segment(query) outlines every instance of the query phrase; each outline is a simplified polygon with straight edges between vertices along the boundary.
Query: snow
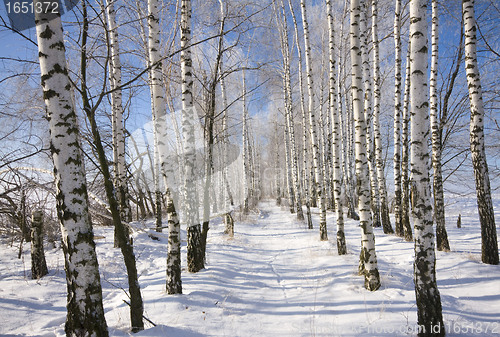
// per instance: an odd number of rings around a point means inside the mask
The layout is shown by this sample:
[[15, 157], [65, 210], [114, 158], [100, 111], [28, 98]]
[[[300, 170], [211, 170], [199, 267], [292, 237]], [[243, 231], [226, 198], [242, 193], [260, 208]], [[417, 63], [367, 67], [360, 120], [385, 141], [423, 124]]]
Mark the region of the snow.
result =
[[[413, 243], [405, 242], [396, 236], [383, 234], [381, 228], [375, 229], [377, 255], [382, 285], [375, 293], [364, 290], [362, 277], [357, 275], [360, 233], [357, 221], [347, 220], [345, 226], [348, 255], [338, 256], [335, 244], [335, 216], [328, 212], [329, 241], [319, 241], [318, 210], [314, 209], [315, 230], [309, 230], [284, 208], [276, 207], [272, 201], [259, 204], [259, 211], [242, 220], [236, 217], [234, 240], [223, 234], [224, 226], [218, 218], [211, 225], [208, 242], [207, 268], [196, 274], [187, 273], [185, 266], [185, 231], [183, 231], [183, 295], [169, 295], [165, 293], [167, 233], [161, 233], [159, 242], [150, 238], [152, 222], [134, 224], [134, 244], [145, 307], [145, 316], [158, 326], [146, 322], [146, 329], [136, 336], [416, 336], [416, 309], [412, 275]], [[500, 336], [500, 267], [480, 263], [480, 232], [475, 204], [453, 199], [451, 209], [447, 211], [447, 227], [452, 253], [437, 252], [437, 276], [446, 327], [449, 336]], [[0, 336], [64, 336], [66, 293], [63, 255], [60, 248], [45, 247], [49, 275], [39, 280], [30, 280], [29, 244], [25, 244], [22, 259], [17, 259], [18, 247], [3, 240], [0, 251]], [[125, 269], [119, 249], [113, 248], [113, 228], [96, 226], [97, 247], [106, 316], [111, 336], [129, 336], [129, 308], [122, 300], [129, 300], [123, 289], [127, 289]], [[462, 215], [462, 229], [457, 229], [455, 224], [459, 211]]]

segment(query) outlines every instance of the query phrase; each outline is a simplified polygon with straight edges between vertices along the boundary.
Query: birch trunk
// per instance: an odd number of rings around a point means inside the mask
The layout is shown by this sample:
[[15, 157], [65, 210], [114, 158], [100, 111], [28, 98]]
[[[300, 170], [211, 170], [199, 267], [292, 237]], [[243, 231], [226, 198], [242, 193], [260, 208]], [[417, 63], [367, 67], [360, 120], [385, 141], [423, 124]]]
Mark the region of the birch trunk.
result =
[[338, 254], [341, 255], [347, 254], [344, 228], [343, 207], [341, 197], [341, 181], [340, 138], [339, 112], [337, 102], [337, 92], [335, 56], [334, 26], [331, 0], [326, 0], [329, 32], [329, 104], [333, 133], [333, 141], [332, 145], [333, 149], [333, 181], [335, 209], [337, 228], [337, 246]]
[[429, 174], [429, 153], [428, 148], [429, 126], [429, 108], [427, 76], [427, 59], [428, 55], [427, 22], [426, 16], [427, 0], [413, 0], [410, 4], [410, 70], [411, 82], [410, 86], [411, 136], [411, 182], [412, 204], [412, 216], [415, 232], [415, 245], [414, 280], [417, 308], [418, 324], [422, 329], [418, 336], [444, 336], [445, 332], [443, 322], [440, 295], [437, 287], [435, 269], [435, 258], [433, 224], [431, 198], [431, 190]]
[[149, 74], [151, 97], [151, 106], [153, 114], [153, 162], [151, 168], [152, 172], [154, 193], [155, 196], [154, 201], [155, 223], [156, 231], [160, 233], [163, 229], [162, 219], [163, 211], [163, 196], [160, 187], [160, 172], [161, 168], [159, 148], [162, 146], [158, 126], [160, 125], [159, 121], [166, 113], [163, 90], [161, 86], [163, 74], [162, 73], [162, 66], [160, 60], [160, 37], [158, 0], [148, 1], [148, 36], [147, 40], [148, 56], [148, 66], [152, 67]]
[[395, 68], [394, 113], [394, 121], [393, 125], [394, 131], [394, 148], [393, 165], [394, 187], [394, 206], [395, 228], [395, 232], [397, 236], [404, 237], [404, 231], [401, 216], [401, 200], [402, 196], [401, 187], [401, 86], [402, 78], [401, 69], [402, 65], [401, 54], [401, 0], [395, 0], [394, 33], [395, 55]]
[[276, 114], [275, 123], [275, 135], [274, 133], [275, 139], [276, 154], [275, 159], [275, 174], [276, 196], [276, 204], [277, 206], [281, 206], [281, 170], [279, 157], [280, 153], [279, 142], [278, 138], [279, 133], [278, 124], [278, 117]]
[[324, 241], [328, 240], [326, 224], [326, 208], [324, 195], [322, 186], [319, 185], [323, 181], [321, 172], [320, 161], [319, 145], [316, 132], [316, 124], [314, 100], [313, 79], [312, 70], [311, 49], [309, 39], [309, 29], [307, 19], [305, 0], [301, 0], [301, 9], [303, 25], [306, 62], [306, 67], [308, 90], [309, 102], [308, 106], [310, 129], [310, 137], [313, 155], [313, 163], [315, 180], [316, 192], [318, 196], [320, 213], [319, 225], [320, 229], [320, 240]]
[[284, 71], [284, 79], [283, 77], [284, 87], [285, 110], [286, 126], [288, 129], [288, 140], [290, 147], [290, 162], [291, 166], [295, 206], [297, 213], [297, 220], [302, 221], [304, 218], [302, 207], [302, 199], [299, 182], [298, 161], [296, 147], [292, 105], [293, 101], [292, 96], [291, 73], [290, 68], [290, 51], [288, 41], [288, 28], [283, 1], [280, 0], [281, 10], [283, 14], [282, 31], [281, 35]]
[[169, 233], [168, 237], [167, 258], [166, 281], [166, 290], [168, 294], [182, 294], [181, 265], [181, 247], [180, 228], [180, 224], [173, 199], [171, 194], [171, 190], [167, 187], [166, 194], [166, 209], [168, 217], [168, 225]]
[[[214, 192], [213, 180], [214, 166], [214, 156], [215, 136], [214, 132], [216, 101], [216, 91], [219, 80], [219, 73], [224, 51], [223, 42], [225, 20], [222, 1], [220, 1], [220, 12], [221, 16], [220, 21], [219, 36], [217, 54], [215, 62], [214, 71], [209, 82], [207, 93], [207, 99], [205, 119], [205, 178], [203, 196], [203, 218], [201, 238], [202, 242], [202, 253], [205, 260], [206, 254], [206, 245], [208, 234], [210, 219], [210, 207], [211, 203], [210, 192]], [[217, 204], [215, 198], [212, 203], [215, 208]]]
[[375, 161], [375, 153], [373, 131], [372, 125], [373, 117], [373, 112], [372, 105], [373, 101], [372, 88], [372, 80], [370, 72], [370, 59], [368, 51], [370, 45], [369, 38], [369, 29], [366, 24], [367, 20], [368, 3], [364, 2], [360, 12], [360, 35], [362, 58], [362, 74], [364, 81], [364, 117], [366, 125], [366, 143], [369, 178], [371, 201], [371, 206], [373, 227], [381, 227], [380, 214], [380, 204], [379, 189], [377, 183], [377, 175]]
[[434, 212], [434, 219], [436, 222], [436, 237], [437, 249], [440, 251], [448, 251], [450, 250], [445, 223], [445, 218], [444, 197], [441, 159], [442, 143], [441, 136], [442, 132], [438, 115], [437, 77], [438, 75], [438, 7], [437, 0], [432, 0], [432, 12], [431, 61], [430, 84], [430, 114], [432, 150], [433, 182]]
[[[168, 238], [166, 279], [166, 290], [168, 294], [178, 294], [182, 293], [180, 244], [180, 225], [174, 202], [170, 190], [167, 177], [173, 175], [171, 163], [167, 163], [163, 150], [166, 145], [161, 142], [165, 137], [159, 136], [166, 131], [161, 128], [166, 128], [166, 124], [160, 121], [166, 121], [166, 116], [165, 93], [163, 89], [163, 73], [160, 53], [159, 28], [159, 7], [158, 0], [148, 0], [148, 55], [149, 63], [152, 67], [150, 71], [150, 87], [152, 99], [153, 121], [153, 126], [155, 141], [155, 145], [158, 151], [158, 159], [160, 163], [158, 169], [162, 174], [166, 191], [166, 196], [168, 223]], [[159, 218], [161, 221], [161, 210]], [[159, 186], [159, 180], [156, 184]]]
[[[246, 106], [246, 88], [245, 73], [243, 70], [242, 79], [243, 88], [242, 99], [243, 110], [242, 113], [242, 143], [243, 147], [242, 150], [243, 172], [243, 211], [245, 215], [249, 213], [249, 197], [248, 174], [249, 167], [248, 148], [247, 111]], [[286, 180], [287, 186], [290, 187], [289, 181], [289, 177], [287, 175]], [[289, 190], [289, 201], [292, 193], [291, 194]], [[286, 159], [286, 165], [288, 165], [288, 159]], [[285, 151], [286, 157], [288, 155]], [[288, 168], [287, 173], [288, 175]]]
[[[107, 2], [106, 11], [108, 30], [110, 54], [109, 65], [109, 75], [110, 89], [114, 91], [110, 94], [112, 113], [112, 135], [114, 186], [119, 204], [120, 208], [120, 217], [123, 222], [129, 222], [131, 218], [130, 208], [128, 203], [125, 162], [125, 145], [123, 119], [122, 93], [119, 87], [121, 84], [121, 65], [119, 56], [118, 33], [116, 23], [114, 4], [114, 0]], [[115, 248], [119, 247], [119, 241], [117, 229], [115, 227], [114, 244]]]
[[386, 183], [384, 171], [384, 160], [382, 152], [382, 142], [381, 137], [379, 115], [380, 117], [380, 101], [381, 97], [380, 88], [381, 83], [380, 74], [379, 46], [378, 33], [378, 15], [377, 0], [372, 0], [372, 36], [374, 60], [373, 73], [374, 88], [373, 121], [374, 145], [377, 178], [380, 200], [380, 211], [382, 224], [384, 233], [388, 234], [395, 233], [390, 222]]
[[136, 168], [135, 172], [132, 172], [132, 177], [133, 175], [138, 197], [137, 207], [138, 207], [136, 215], [136, 222], [147, 217], [146, 209], [147, 205], [146, 198], [140, 182], [141, 177], [144, 173], [143, 170], [144, 160], [137, 145], [137, 141], [135, 139], [133, 135], [130, 135], [129, 139], [135, 151], [135, 158], [138, 158], [138, 164], [134, 164], [134, 168]]
[[[153, 116], [154, 133], [153, 162], [152, 169], [153, 177], [155, 209], [155, 226], [157, 232], [162, 232], [163, 225], [162, 224], [162, 212], [163, 214], [162, 205], [162, 193], [160, 187], [160, 169], [161, 171], [160, 155], [158, 151], [161, 145], [161, 139], [159, 135], [159, 130], [155, 127], [159, 125], [159, 119], [163, 117], [165, 113], [164, 108], [164, 102], [160, 102], [162, 95], [157, 91], [161, 90], [159, 83], [161, 83], [161, 78], [162, 74], [160, 72], [150, 73], [151, 89], [151, 97]], [[155, 47], [149, 47], [150, 51]], [[150, 59], [150, 66], [153, 64]], [[155, 67], [159, 67], [158, 63]], [[148, 42], [153, 40], [148, 39]]]
[[351, 91], [352, 89], [353, 108], [356, 140], [355, 145], [356, 171], [359, 203], [358, 205], [359, 211], [362, 243], [360, 265], [360, 272], [365, 276], [365, 288], [371, 291], [377, 290], [380, 286], [380, 278], [377, 265], [377, 261], [375, 249], [375, 238], [373, 232], [370, 208], [370, 194], [368, 176], [368, 169], [366, 147], [366, 123], [364, 119], [363, 106], [363, 94], [362, 61], [360, 45], [360, 4], [359, 0], [351, 0], [350, 25], [351, 60], [352, 70], [351, 76], [352, 80]]
[[474, 0], [463, 0], [462, 4], [463, 8], [463, 15], [465, 39], [465, 64], [469, 94], [469, 99], [471, 111], [470, 134], [470, 140], [471, 154], [474, 171], [479, 216], [481, 227], [482, 249], [482, 262], [485, 263], [495, 265], [499, 264], [499, 258], [497, 236], [490, 186], [488, 168], [485, 151], [484, 128], [484, 110], [480, 77], [477, 59], [476, 34], [477, 30], [474, 11]]
[[295, 213], [294, 204], [295, 203], [294, 190], [292, 183], [292, 173], [290, 149], [289, 133], [289, 129], [287, 121], [288, 117], [285, 117], [285, 124], [283, 136], [284, 136], [283, 140], [284, 144], [285, 156], [285, 165], [286, 183], [288, 194], [288, 205], [290, 213]]
[[35, 210], [32, 212], [31, 235], [31, 263], [32, 279], [38, 279], [48, 274], [48, 270], [47, 266], [44, 252], [43, 237], [43, 211], [39, 210]]
[[198, 122], [198, 117], [193, 105], [193, 82], [192, 69], [191, 46], [191, 0], [181, 0], [181, 66], [182, 88], [182, 126], [184, 161], [184, 169], [185, 177], [184, 182], [185, 204], [185, 215], [187, 226], [187, 259], [188, 271], [194, 273], [204, 268], [204, 259], [201, 240], [201, 228], [199, 220], [199, 202], [196, 181], [196, 148], [194, 127], [196, 122]]
[[[341, 59], [339, 54], [339, 66], [338, 75], [339, 81], [337, 82], [338, 98], [339, 126], [341, 152], [341, 160], [340, 164], [342, 169], [343, 181], [347, 213], [347, 217], [355, 220], [359, 220], [359, 217], [355, 211], [354, 198], [354, 180], [351, 168], [355, 165], [351, 165], [352, 161], [350, 150], [351, 144], [348, 125], [351, 121], [350, 114], [351, 116], [350, 109], [348, 105], [348, 95], [343, 92], [340, 79], [344, 77], [340, 69]], [[343, 112], [342, 106], [343, 97], [344, 98], [346, 108]], [[340, 36], [343, 36], [343, 25], [342, 23]]]
[[354, 126], [354, 118], [353, 114], [352, 103], [348, 94], [344, 93], [346, 109], [345, 114], [346, 115], [345, 122], [345, 134], [344, 143], [348, 144], [345, 165], [344, 165], [346, 172], [346, 177], [348, 177], [347, 190], [348, 191], [347, 204], [348, 212], [346, 216], [354, 220], [359, 220], [359, 214], [356, 213], [355, 208], [357, 208], [358, 199], [356, 189], [357, 183], [355, 169], [355, 156], [354, 141], [355, 137]]
[[404, 94], [402, 120], [403, 122], [402, 129], [402, 198], [401, 219], [404, 232], [404, 237], [406, 241], [412, 241], [413, 239], [412, 228], [410, 222], [410, 195], [409, 186], [410, 182], [409, 177], [409, 125], [410, 119], [409, 110], [410, 88], [411, 79], [410, 72], [410, 54], [411, 40], [408, 45], [406, 64], [405, 93]]
[[297, 21], [291, 0], [288, 0], [288, 3], [294, 26], [295, 38], [295, 44], [297, 49], [298, 61], [298, 73], [299, 87], [300, 103], [302, 122], [302, 160], [303, 158], [302, 172], [303, 180], [302, 185], [304, 192], [304, 196], [306, 208], [306, 213], [308, 229], [313, 229], [312, 219], [310, 207], [308, 163], [307, 147], [308, 149], [307, 126], [307, 115], [305, 103], [303, 78], [302, 57], [302, 52]]
[[[158, 4], [157, 0], [147, 2], [148, 10], [147, 24], [148, 26], [148, 35], [146, 38], [146, 31], [143, 22], [143, 16], [140, 6], [139, 0], [135, 0], [138, 14], [138, 19], [140, 23], [141, 37], [145, 48], [147, 60], [147, 66], [150, 68], [154, 61], [156, 65], [150, 69], [149, 76], [149, 81], [151, 101], [153, 128], [153, 157], [148, 144], [148, 159], [149, 159], [154, 192], [154, 200], [152, 194], [146, 179], [144, 182], [145, 187], [155, 218], [155, 226], [157, 232], [162, 232], [163, 227], [162, 222], [162, 194], [160, 190], [160, 168], [158, 147], [158, 129], [154, 126], [158, 125], [157, 120], [161, 114], [161, 111], [156, 111], [155, 104], [156, 95], [155, 90], [158, 91], [158, 85], [154, 86], [152, 84], [161, 83], [161, 75], [156, 70], [158, 61], [160, 57], [157, 45], [159, 45], [159, 20], [158, 15], [151, 14], [152, 8], [156, 8], [156, 12], [158, 12]], [[158, 109], [162, 109], [161, 104]], [[155, 24], [157, 28], [155, 32]]]
[[[329, 178], [329, 169], [328, 162], [330, 162], [327, 135], [330, 131], [328, 114], [327, 115], [328, 108], [324, 108], [325, 104], [329, 102], [324, 99], [324, 94], [326, 85], [324, 76], [322, 76], [320, 80], [320, 93], [318, 115], [318, 130], [317, 130], [319, 138], [320, 152], [321, 174], [322, 178], [321, 185], [323, 189], [322, 193], [326, 209], [329, 209], [331, 192]], [[322, 53], [320, 69], [323, 74], [325, 67], [325, 53]]]
[[[79, 137], [79, 131], [74, 104], [69, 90], [71, 86], [67, 71], [62, 26], [60, 16], [36, 12], [35, 17], [41, 77], [41, 82], [50, 130], [50, 146], [54, 167], [57, 212], [61, 227], [68, 296], [67, 301], [67, 315], [65, 329], [67, 336], [108, 336], [102, 301], [102, 291], [92, 227], [88, 210], [88, 198], [84, 164]], [[35, 5], [42, 2], [36, 0]]]
[[[352, 112], [349, 95], [346, 91], [346, 80], [349, 76], [346, 72], [347, 67], [344, 59], [342, 53], [339, 53], [338, 87], [339, 103], [341, 141], [342, 151], [342, 166], [345, 190], [345, 196], [347, 212], [347, 217], [359, 221], [359, 217], [355, 210], [356, 206], [355, 188], [356, 182], [355, 175], [354, 152], [354, 140]], [[344, 41], [344, 26], [345, 20], [350, 14], [349, 2], [345, 0], [343, 6], [343, 13], [341, 22], [340, 33], [341, 38], [339, 51], [345, 50], [343, 43]], [[345, 110], [342, 110], [342, 102], [344, 102]], [[342, 79], [344, 86], [341, 82]]]
[[118, 198], [120, 206], [120, 213], [122, 221], [126, 222], [130, 222], [132, 216], [129, 202], [128, 189], [125, 159], [125, 142], [124, 131], [123, 110], [121, 84], [121, 65], [118, 30], [116, 22], [116, 12], [114, 6], [115, 0], [107, 0], [106, 10], [109, 34], [110, 55], [111, 57], [109, 71], [110, 85], [110, 89], [115, 91], [111, 93], [112, 119], [112, 131], [113, 153], [114, 165], [115, 189], [118, 193]]
[[87, 12], [87, 3], [82, 1], [82, 26], [80, 59], [81, 87], [81, 94], [83, 109], [89, 122], [92, 134], [92, 138], [104, 183], [104, 190], [109, 203], [109, 207], [115, 231], [118, 246], [122, 253], [127, 273], [130, 299], [130, 317], [132, 328], [132, 332], [137, 332], [144, 329], [143, 318], [143, 303], [138, 278], [135, 255], [133, 251], [133, 247], [129, 236], [128, 225], [121, 220], [119, 201], [116, 199], [116, 192], [111, 175], [107, 157], [105, 152], [95, 114], [97, 106], [92, 106], [88, 93], [87, 80], [87, 42], [89, 27], [89, 22]]
[[[228, 137], [227, 124], [228, 114], [227, 91], [225, 83], [225, 77], [222, 75], [220, 82], [223, 112], [222, 123], [222, 138], [223, 144], [222, 167], [222, 187], [224, 196], [222, 201], [225, 214], [223, 215], [225, 226], [225, 233], [232, 237], [234, 236], [234, 222], [230, 210], [233, 203], [230, 187], [228, 181]], [[221, 11], [221, 17], [224, 17], [224, 8], [222, 0], [220, 1]], [[220, 68], [221, 68], [220, 72], [222, 73], [223, 65], [223, 61], [221, 58]]]

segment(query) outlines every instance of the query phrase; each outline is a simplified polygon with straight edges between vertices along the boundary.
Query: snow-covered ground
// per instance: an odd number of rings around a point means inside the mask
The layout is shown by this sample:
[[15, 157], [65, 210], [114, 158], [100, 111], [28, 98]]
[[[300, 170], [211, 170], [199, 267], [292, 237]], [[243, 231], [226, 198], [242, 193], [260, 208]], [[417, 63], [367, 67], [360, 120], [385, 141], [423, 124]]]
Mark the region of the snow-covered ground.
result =
[[[346, 221], [346, 236], [349, 255], [338, 256], [335, 244], [335, 217], [330, 213], [328, 217], [329, 241], [321, 243], [316, 221], [314, 230], [308, 230], [284, 209], [274, 206], [274, 201], [260, 203], [259, 211], [235, 223], [235, 236], [232, 240], [223, 234], [223, 226], [218, 218], [213, 222], [209, 234], [206, 270], [192, 275], [183, 269], [183, 295], [169, 295], [165, 294], [166, 234], [159, 242], [149, 239], [147, 227], [152, 223], [135, 224], [134, 242], [146, 315], [156, 326], [146, 322], [146, 330], [136, 336], [412, 336], [416, 335], [416, 308], [412, 277], [413, 245], [393, 235], [384, 235], [381, 229], [375, 229], [377, 253], [382, 286], [377, 292], [367, 292], [363, 286], [363, 278], [357, 275], [360, 230], [355, 221]], [[475, 203], [451, 199], [447, 226], [452, 253], [437, 252], [437, 275], [447, 333], [453, 336], [500, 336], [500, 267], [480, 263], [480, 232]], [[29, 245], [25, 245], [23, 259], [17, 259], [17, 247], [4, 242], [0, 246], [0, 336], [64, 336], [66, 292], [63, 257], [60, 249], [46, 249], [49, 275], [39, 280], [31, 280]], [[127, 300], [125, 270], [119, 249], [112, 248], [113, 229], [108, 227], [95, 227], [97, 245], [107, 322], [112, 336], [129, 336], [129, 310], [123, 300]], [[462, 228], [457, 230], [455, 223], [459, 211], [462, 215]], [[182, 255], [185, 263], [185, 241]], [[500, 217], [497, 211], [496, 218], [498, 224]]]

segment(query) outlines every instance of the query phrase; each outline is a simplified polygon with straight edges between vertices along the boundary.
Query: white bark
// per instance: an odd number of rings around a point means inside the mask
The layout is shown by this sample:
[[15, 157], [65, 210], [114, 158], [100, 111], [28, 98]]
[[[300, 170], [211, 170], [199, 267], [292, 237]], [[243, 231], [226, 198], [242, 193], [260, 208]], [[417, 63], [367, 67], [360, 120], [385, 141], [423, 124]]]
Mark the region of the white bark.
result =
[[131, 212], [127, 194], [128, 193], [125, 158], [125, 143], [124, 130], [123, 111], [121, 83], [121, 67], [119, 41], [118, 30], [116, 22], [116, 13], [114, 5], [116, 0], [107, 0], [106, 10], [109, 34], [110, 56], [109, 79], [110, 77], [110, 89], [115, 91], [111, 93], [112, 119], [112, 132], [114, 168], [115, 185], [115, 189], [118, 193], [118, 197], [120, 205], [120, 213], [122, 221], [127, 222], [131, 222]]
[[54, 167], [58, 216], [61, 226], [62, 238], [68, 295], [67, 316], [65, 329], [68, 336], [90, 336], [95, 335], [104, 336], [108, 335], [102, 302], [102, 293], [93, 233], [88, 207], [88, 198], [83, 157], [81, 149], [75, 108], [70, 91], [71, 86], [66, 65], [65, 51], [62, 26], [60, 17], [37, 12], [35, 17], [42, 87], [50, 130], [50, 145]]
[[370, 58], [368, 50], [370, 46], [369, 33], [369, 27], [367, 24], [368, 3], [366, 1], [360, 11], [360, 36], [362, 55], [362, 64], [364, 84], [364, 115], [366, 126], [366, 144], [368, 159], [368, 167], [371, 199], [372, 221], [374, 227], [379, 227], [381, 223], [380, 220], [380, 204], [379, 189], [377, 183], [377, 175], [375, 161], [374, 135], [372, 125], [373, 117], [373, 111], [372, 106], [373, 102], [372, 87], [372, 79], [370, 71]]
[[192, 12], [190, 0], [182, 0], [181, 3], [181, 63], [182, 91], [182, 127], [184, 162], [184, 191], [186, 204], [184, 209], [187, 226], [188, 236], [187, 258], [188, 268], [189, 272], [196, 272], [204, 268], [204, 262], [203, 253], [201, 245], [201, 228], [199, 218], [199, 202], [196, 181], [196, 150], [195, 125], [198, 121], [198, 117], [193, 105], [193, 83], [191, 49], [191, 14]]
[[354, 157], [354, 140], [352, 112], [349, 95], [346, 88], [346, 81], [349, 76], [345, 73], [347, 68], [345, 59], [343, 56], [344, 49], [349, 47], [344, 45], [344, 26], [346, 19], [349, 15], [350, 11], [348, 0], [344, 0], [343, 11], [340, 29], [340, 34], [338, 62], [339, 66], [338, 73], [338, 99], [340, 119], [340, 130], [342, 142], [341, 143], [343, 182], [344, 187], [347, 212], [347, 217], [352, 219], [359, 220], [359, 217], [355, 210], [356, 205], [355, 188], [356, 183]]
[[275, 166], [274, 168], [275, 180], [276, 206], [281, 206], [281, 171], [280, 162], [279, 158], [280, 158], [279, 136], [278, 119], [278, 114], [275, 115], [274, 122], [274, 133], [273, 137], [274, 143], [274, 150], [276, 151], [275, 158]]
[[283, 58], [283, 92], [285, 107], [285, 115], [286, 125], [285, 130], [288, 129], [288, 142], [290, 150], [290, 158], [289, 158], [291, 169], [295, 205], [291, 207], [295, 207], [297, 212], [297, 220], [301, 221], [304, 220], [304, 214], [302, 210], [302, 196], [300, 192], [299, 174], [297, 152], [295, 142], [295, 128], [293, 120], [293, 116], [292, 105], [293, 101], [292, 96], [292, 85], [290, 67], [290, 48], [288, 44], [288, 25], [286, 17], [285, 7], [282, 0], [280, 0], [280, 8], [279, 12], [282, 19], [278, 23], [278, 27], [280, 31], [281, 39], [281, 51]]
[[337, 96], [336, 69], [335, 62], [336, 58], [335, 54], [334, 27], [332, 8], [331, 4], [331, 0], [326, 0], [329, 32], [329, 104], [332, 127], [333, 140], [332, 144], [333, 150], [333, 181], [335, 209], [337, 228], [337, 248], [339, 256], [347, 253], [344, 230], [343, 207], [341, 197], [341, 171], [340, 144], [341, 140], [340, 136], [339, 113], [337, 102]]
[[[153, 65], [150, 71], [150, 87], [152, 99], [153, 119], [153, 127], [155, 140], [156, 154], [155, 159], [159, 162], [155, 164], [158, 173], [161, 173], [166, 190], [166, 196], [168, 220], [168, 230], [169, 234], [168, 238], [167, 261], [167, 274], [166, 289], [168, 294], [177, 294], [182, 293], [181, 273], [180, 240], [180, 226], [174, 202], [172, 196], [172, 192], [169, 188], [169, 177], [173, 176], [172, 168], [174, 164], [167, 161], [165, 150], [166, 145], [163, 142], [167, 130], [166, 119], [166, 111], [165, 92], [163, 89], [163, 72], [160, 53], [159, 28], [159, 8], [158, 0], [148, 0], [148, 50], [149, 64]], [[159, 174], [155, 176], [158, 197], [159, 194]]]
[[160, 130], [158, 130], [159, 123], [159, 119], [164, 118], [166, 111], [166, 107], [164, 97], [164, 91], [162, 85], [162, 69], [161, 58], [159, 50], [160, 46], [159, 35], [159, 17], [158, 0], [148, 0], [148, 60], [151, 67], [149, 78], [150, 84], [153, 124], [154, 141], [153, 158], [154, 165], [152, 166], [155, 195], [156, 225], [157, 231], [161, 231], [162, 225], [161, 207], [162, 205], [162, 194], [160, 188], [160, 169], [161, 167], [159, 149], [163, 146], [161, 137], [159, 136]]
[[402, 78], [401, 69], [402, 65], [401, 54], [401, 0], [395, 0], [394, 33], [395, 55], [395, 68], [394, 113], [394, 121], [393, 126], [394, 132], [393, 136], [394, 142], [393, 171], [394, 181], [394, 203], [395, 231], [396, 235], [400, 236], [404, 236], [404, 232], [402, 224], [401, 213], [401, 84]]
[[380, 117], [380, 100], [381, 96], [380, 89], [381, 82], [380, 75], [379, 46], [378, 33], [378, 15], [377, 0], [372, 0], [372, 36], [374, 60], [373, 73], [374, 88], [373, 115], [374, 150], [375, 152], [376, 170], [380, 200], [380, 211], [383, 230], [386, 234], [394, 232], [390, 222], [386, 183], [384, 172], [384, 160], [382, 152], [382, 142], [381, 137], [379, 115]]
[[370, 198], [366, 144], [366, 123], [364, 118], [363, 105], [363, 94], [362, 62], [360, 44], [360, 5], [359, 0], [351, 0], [350, 27], [351, 59], [352, 72], [351, 74], [352, 82], [351, 89], [352, 93], [355, 130], [356, 139], [355, 144], [356, 172], [359, 200], [358, 205], [360, 220], [362, 247], [360, 265], [360, 271], [365, 275], [365, 288], [371, 291], [377, 290], [380, 286], [380, 280], [375, 249], [375, 238], [373, 232], [370, 208]]
[[410, 87], [410, 59], [411, 41], [410, 41], [407, 52], [406, 63], [406, 70], [405, 87], [403, 103], [402, 122], [402, 161], [401, 165], [402, 177], [401, 219], [404, 232], [405, 241], [412, 241], [413, 239], [412, 229], [410, 223], [410, 210], [409, 201], [410, 197], [409, 186], [409, 127], [410, 118], [409, 111]]
[[[417, 305], [418, 324], [426, 330], [425, 336], [444, 336], [444, 329], [440, 297], [436, 282], [435, 265], [434, 235], [433, 228], [432, 199], [429, 172], [429, 153], [428, 149], [429, 131], [429, 108], [427, 76], [428, 63], [427, 59], [428, 53], [427, 24], [426, 16], [427, 0], [413, 0], [410, 5], [410, 93], [411, 131], [411, 170], [412, 218], [414, 226], [415, 240], [414, 280]], [[435, 334], [430, 333], [436, 329], [440, 332]]]
[[[248, 173], [249, 169], [248, 142], [248, 130], [247, 123], [248, 115], [246, 104], [246, 86], [245, 73], [243, 70], [242, 79], [243, 90], [242, 95], [242, 107], [243, 105], [242, 114], [242, 150], [243, 172], [242, 182], [243, 188], [243, 213], [248, 215], [249, 211], [249, 194]], [[287, 181], [288, 188], [290, 185], [288, 176]], [[288, 159], [286, 163], [288, 166]]]
[[285, 124], [283, 136], [284, 136], [283, 140], [284, 144], [285, 160], [285, 173], [286, 183], [288, 195], [288, 206], [291, 214], [295, 212], [294, 207], [295, 199], [294, 194], [294, 190], [292, 182], [292, 171], [291, 162], [289, 134], [289, 130], [287, 121], [287, 117], [285, 117]]
[[[221, 188], [223, 192], [222, 205], [223, 205], [225, 229], [225, 233], [232, 237], [234, 236], [234, 222], [231, 215], [230, 210], [233, 203], [232, 200], [232, 196], [229, 183], [228, 182], [228, 143], [229, 143], [227, 126], [228, 112], [227, 91], [225, 83], [225, 76], [222, 75], [220, 81], [223, 115], [222, 120], [222, 141], [223, 153], [221, 157], [222, 177]], [[222, 0], [219, 0], [221, 16], [221, 20], [223, 20], [225, 16], [224, 4]], [[220, 73], [223, 74], [223, 58], [220, 59]]]
[[437, 87], [438, 65], [438, 7], [437, 0], [432, 0], [432, 30], [431, 45], [432, 43], [431, 60], [430, 87], [430, 120], [432, 135], [431, 134], [432, 150], [433, 180], [434, 212], [434, 218], [436, 222], [436, 235], [437, 249], [441, 251], [449, 251], [450, 247], [448, 241], [445, 225], [445, 217], [444, 198], [441, 163], [442, 142], [441, 137], [442, 131], [441, 122], [438, 117], [438, 104]]
[[471, 153], [475, 179], [478, 209], [481, 226], [482, 248], [482, 262], [495, 265], [499, 264], [499, 259], [496, 227], [495, 223], [493, 206], [491, 196], [488, 168], [485, 151], [484, 128], [484, 108], [479, 70], [477, 61], [476, 32], [477, 28], [474, 11], [474, 0], [463, 0], [463, 15], [465, 39], [465, 64], [469, 93], [469, 99], [471, 112], [470, 131], [470, 141]]
[[[327, 86], [326, 79], [323, 75], [320, 79], [320, 90], [318, 116], [319, 114], [318, 122], [318, 126], [317, 130], [319, 139], [320, 151], [321, 157], [320, 157], [322, 182], [321, 182], [323, 197], [326, 210], [330, 204], [331, 189], [329, 176], [329, 165], [330, 159], [329, 157], [330, 153], [327, 140], [329, 132], [330, 133], [328, 107], [326, 109], [324, 104], [329, 102], [324, 97], [325, 87]], [[326, 54], [322, 52], [320, 69], [323, 74], [324, 73], [326, 60], [325, 59]]]
[[326, 208], [323, 188], [319, 185], [323, 181], [321, 172], [320, 163], [319, 143], [318, 143], [316, 131], [316, 124], [314, 96], [312, 68], [311, 49], [309, 39], [309, 30], [308, 26], [305, 1], [301, 0], [301, 8], [304, 36], [306, 63], [306, 68], [309, 102], [308, 106], [310, 129], [310, 137], [313, 154], [313, 164], [316, 187], [316, 192], [318, 195], [320, 214], [319, 226], [320, 228], [320, 240], [327, 240], [326, 215]]
[[299, 36], [299, 31], [297, 21], [291, 0], [288, 0], [288, 3], [294, 26], [295, 38], [295, 44], [297, 49], [298, 61], [298, 74], [299, 86], [300, 104], [302, 120], [302, 157], [303, 161], [302, 170], [303, 179], [302, 186], [304, 193], [307, 217], [308, 229], [312, 229], [313, 227], [310, 206], [309, 185], [308, 158], [307, 117], [304, 94], [302, 59], [302, 55], [301, 42]]

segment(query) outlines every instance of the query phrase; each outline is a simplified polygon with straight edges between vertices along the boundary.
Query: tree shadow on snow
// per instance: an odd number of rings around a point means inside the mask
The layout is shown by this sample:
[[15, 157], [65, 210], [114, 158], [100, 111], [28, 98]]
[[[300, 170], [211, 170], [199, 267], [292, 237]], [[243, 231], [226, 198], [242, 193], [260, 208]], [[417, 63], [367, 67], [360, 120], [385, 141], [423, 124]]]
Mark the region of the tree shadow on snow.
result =
[[140, 337], [145, 336], [165, 336], [188, 337], [204, 337], [205, 335], [188, 329], [184, 329], [162, 325], [158, 325], [152, 328], [148, 329], [134, 335]]

